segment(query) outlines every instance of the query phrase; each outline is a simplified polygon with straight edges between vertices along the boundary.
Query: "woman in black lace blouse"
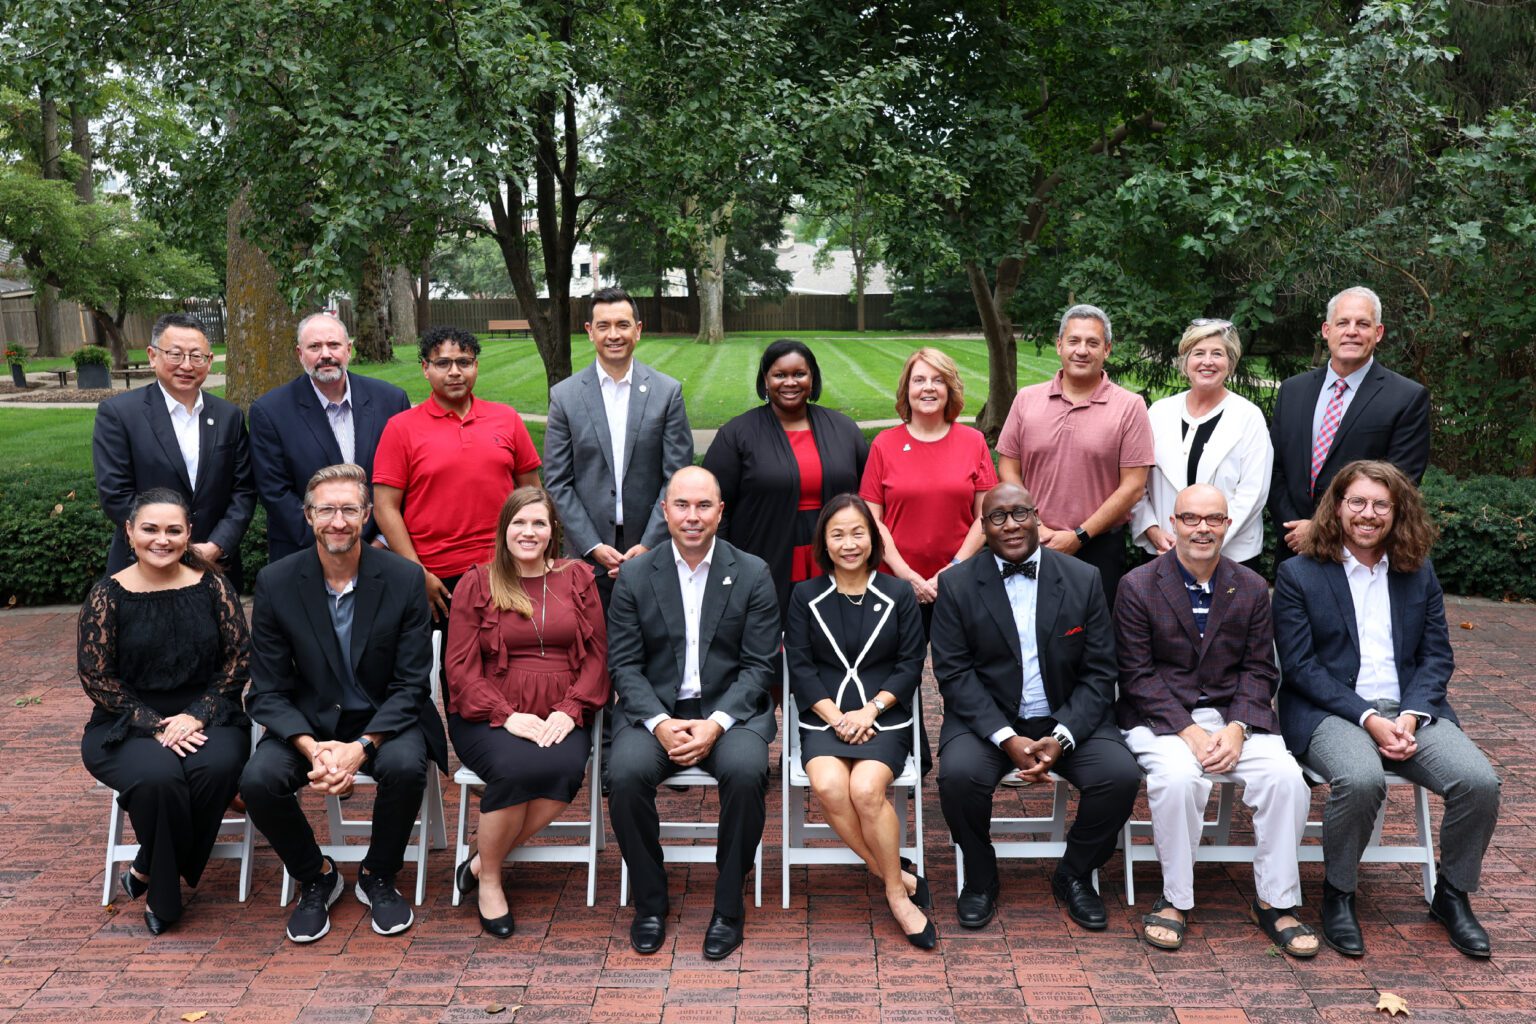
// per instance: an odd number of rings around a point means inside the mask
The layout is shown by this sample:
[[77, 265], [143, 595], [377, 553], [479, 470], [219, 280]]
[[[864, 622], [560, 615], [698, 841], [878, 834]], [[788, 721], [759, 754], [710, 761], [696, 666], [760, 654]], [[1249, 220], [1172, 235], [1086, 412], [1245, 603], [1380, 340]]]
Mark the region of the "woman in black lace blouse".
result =
[[249, 640], [245, 616], [235, 589], [190, 548], [189, 512], [183, 497], [168, 489], [152, 489], [136, 497], [125, 527], [136, 562], [92, 587], [79, 617], [78, 667], [83, 687], [95, 706], [80, 745], [85, 767], [96, 779], [117, 791], [140, 843], [139, 854], [119, 881], [130, 900], [148, 894], [145, 922], [158, 935], [182, 916], [181, 879], [195, 887], [209, 858], [224, 811], [236, 793], [240, 773], [249, 753], [249, 722], [242, 709], [242, 693], [249, 676]]

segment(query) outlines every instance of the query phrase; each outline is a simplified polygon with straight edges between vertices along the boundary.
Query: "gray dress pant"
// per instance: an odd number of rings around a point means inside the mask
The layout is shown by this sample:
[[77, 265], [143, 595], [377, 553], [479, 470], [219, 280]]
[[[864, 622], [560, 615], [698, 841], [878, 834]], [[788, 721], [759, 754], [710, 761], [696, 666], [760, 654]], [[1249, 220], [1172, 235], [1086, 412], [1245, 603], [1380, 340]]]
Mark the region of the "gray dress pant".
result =
[[[1500, 796], [1500, 780], [1478, 747], [1452, 722], [1439, 717], [1417, 731], [1417, 752], [1405, 762], [1383, 759], [1370, 735], [1359, 725], [1337, 716], [1329, 716], [1316, 727], [1302, 761], [1327, 780], [1331, 789], [1324, 809], [1323, 842], [1327, 882], [1343, 892], [1353, 892], [1357, 887], [1359, 861], [1373, 833], [1374, 821], [1386, 794], [1385, 771], [1391, 771], [1443, 797], [1445, 808], [1440, 833], [1440, 877], [1459, 889], [1470, 892], [1478, 889], [1482, 861], [1496, 825]], [[1393, 720], [1400, 712], [1396, 701], [1375, 701], [1377, 712]]]

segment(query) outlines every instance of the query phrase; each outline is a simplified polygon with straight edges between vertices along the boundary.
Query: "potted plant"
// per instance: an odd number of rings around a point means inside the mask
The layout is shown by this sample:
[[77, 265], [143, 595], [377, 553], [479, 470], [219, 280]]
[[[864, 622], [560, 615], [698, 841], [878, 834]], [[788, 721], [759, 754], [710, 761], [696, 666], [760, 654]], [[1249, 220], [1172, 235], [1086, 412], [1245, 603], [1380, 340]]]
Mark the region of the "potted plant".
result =
[[24, 389], [28, 386], [24, 367], [29, 359], [26, 351], [19, 343], [7, 342], [4, 346], [4, 360], [9, 365], [13, 382], [16, 387]]
[[77, 371], [77, 388], [84, 390], [111, 389], [110, 377], [111, 353], [103, 347], [92, 345], [86, 345], [70, 355]]

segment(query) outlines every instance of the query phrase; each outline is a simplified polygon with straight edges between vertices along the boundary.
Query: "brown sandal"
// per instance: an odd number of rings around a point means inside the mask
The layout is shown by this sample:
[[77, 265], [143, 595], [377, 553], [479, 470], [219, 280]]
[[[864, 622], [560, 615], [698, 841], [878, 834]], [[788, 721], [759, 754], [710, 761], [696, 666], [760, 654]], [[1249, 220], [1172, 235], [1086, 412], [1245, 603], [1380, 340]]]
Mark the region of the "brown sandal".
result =
[[[1180, 949], [1183, 945], [1185, 932], [1187, 925], [1188, 911], [1180, 911], [1164, 898], [1160, 897], [1153, 906], [1151, 913], [1143, 916], [1143, 929], [1142, 936], [1147, 943], [1161, 949], [1172, 951]], [[1177, 937], [1173, 940], [1159, 939], [1149, 934], [1152, 928], [1161, 928], [1170, 931]], [[1174, 909], [1184, 917], [1179, 919], [1161, 916], [1158, 912], [1165, 909]]]
[[1296, 917], [1294, 908], [1263, 908], [1254, 900], [1249, 909], [1251, 918], [1265, 933], [1278, 948], [1288, 955], [1301, 959], [1313, 957], [1321, 950], [1321, 942], [1310, 949], [1297, 949], [1293, 944], [1297, 938], [1316, 935], [1315, 931], [1297, 918], [1298, 924], [1281, 930], [1276, 926], [1279, 919], [1287, 916]]

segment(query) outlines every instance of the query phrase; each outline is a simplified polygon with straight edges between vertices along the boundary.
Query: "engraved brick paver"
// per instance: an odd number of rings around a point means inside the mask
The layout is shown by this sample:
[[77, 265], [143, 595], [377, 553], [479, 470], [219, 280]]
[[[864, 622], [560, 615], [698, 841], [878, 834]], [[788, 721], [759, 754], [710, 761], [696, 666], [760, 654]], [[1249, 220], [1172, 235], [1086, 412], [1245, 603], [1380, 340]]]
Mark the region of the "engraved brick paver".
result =
[[[1049, 864], [1004, 861], [998, 920], [979, 932], [961, 930], [954, 915], [954, 859], [930, 777], [926, 793], [927, 857], [942, 944], [931, 954], [908, 946], [885, 909], [883, 894], [861, 871], [841, 866], [794, 870], [790, 908], [779, 908], [779, 775], [770, 786], [763, 908], [749, 907], [744, 950], [717, 964], [699, 950], [711, 907], [712, 867], [672, 868], [669, 940], [658, 956], [639, 957], [628, 946], [629, 909], [617, 907], [619, 862], [612, 836], [600, 862], [596, 907], [585, 906], [585, 872], [559, 865], [520, 865], [506, 869], [519, 930], [506, 942], [477, 934], [473, 905], [450, 906], [450, 853], [433, 851], [426, 903], [404, 938], [377, 937], [349, 889], [333, 910], [333, 934], [305, 949], [284, 942], [279, 863], [259, 839], [249, 902], [235, 900], [236, 864], [213, 861], [180, 926], [156, 939], [145, 933], [138, 903], [99, 907], [107, 798], [80, 766], [77, 738], [90, 709], [74, 674], [74, 610], [0, 610], [0, 1022], [150, 1024], [203, 1010], [207, 1024], [397, 1024], [401, 1022], [631, 1022], [635, 1024], [863, 1024], [931, 1022], [1041, 1024], [1376, 1024], [1379, 992], [1394, 991], [1409, 1001], [1415, 1021], [1449, 1024], [1527, 1024], [1536, 1017], [1536, 702], [1536, 606], [1447, 600], [1459, 668], [1452, 696], [1465, 725], [1504, 779], [1502, 813], [1475, 904], [1495, 943], [1496, 957], [1483, 963], [1457, 955], [1427, 916], [1412, 866], [1365, 865], [1358, 906], [1370, 954], [1357, 962], [1325, 950], [1311, 962], [1279, 957], [1245, 915], [1252, 879], [1247, 865], [1202, 865], [1197, 871], [1197, 906], [1184, 950], [1164, 954], [1138, 942], [1139, 920], [1158, 893], [1156, 865], [1137, 865], [1137, 906], [1124, 905], [1122, 863], [1117, 856], [1101, 874], [1112, 920], [1105, 933], [1087, 934], [1066, 921], [1049, 894]], [[716, 812], [714, 793], [662, 791], [663, 814], [680, 817]], [[1387, 829], [1396, 838], [1412, 834], [1408, 793], [1393, 792]], [[1042, 795], [1025, 790], [999, 793], [999, 815], [1039, 810]], [[1303, 866], [1304, 890], [1315, 901], [1321, 885], [1321, 865]], [[930, 676], [925, 682], [931, 730], [937, 736], [939, 703]], [[445, 787], [450, 833], [458, 811], [456, 787]], [[366, 812], [368, 796], [359, 793], [348, 812]], [[1251, 837], [1249, 818], [1240, 810], [1236, 830]], [[415, 884], [409, 866], [401, 875], [402, 891]]]

